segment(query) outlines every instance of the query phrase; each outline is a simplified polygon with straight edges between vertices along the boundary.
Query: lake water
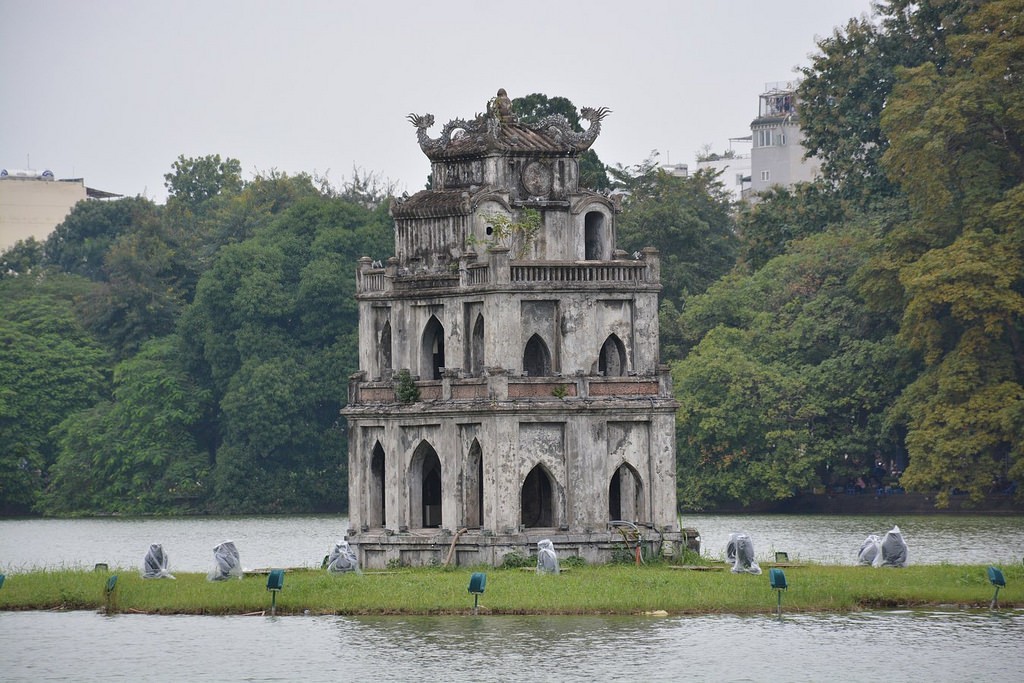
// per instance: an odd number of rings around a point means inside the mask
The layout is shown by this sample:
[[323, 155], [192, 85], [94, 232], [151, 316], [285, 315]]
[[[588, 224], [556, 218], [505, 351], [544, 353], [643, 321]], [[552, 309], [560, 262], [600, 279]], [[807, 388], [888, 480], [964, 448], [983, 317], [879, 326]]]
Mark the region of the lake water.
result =
[[[370, 679], [377, 681], [617, 681], [876, 681], [889, 679], [933, 681], [1020, 680], [1024, 667], [1024, 610], [929, 610], [921, 611], [877, 611], [840, 615], [635, 617], [535, 617], [497, 616], [395, 617], [242, 617], [104, 615], [91, 612], [0, 612], [0, 681], [224, 681], [328, 681]], [[90, 567], [101, 561], [113, 568], [139, 568], [150, 542], [161, 542], [170, 555], [172, 571], [206, 571], [213, 565], [212, 547], [225, 539], [235, 540], [245, 567], [317, 567], [333, 542], [344, 535], [348, 519], [336, 516], [39, 520], [0, 520], [0, 571], [10, 574], [45, 567]], [[722, 557], [729, 532], [744, 531], [752, 536], [758, 557], [768, 559], [777, 550], [789, 552], [790, 559], [852, 564], [863, 537], [899, 525], [909, 546], [911, 563], [1017, 563], [1024, 552], [1024, 518], [975, 516], [883, 517], [701, 515], [683, 517], [683, 523], [701, 531], [706, 556]]]
[[0, 678], [6, 681], [378, 681], [777, 681], [1019, 681], [1024, 668], [1024, 611], [870, 611], [848, 615], [714, 616], [656, 618], [624, 617], [292, 617], [106, 616], [90, 612], [52, 613], [0, 613]]
[[[245, 568], [288, 567], [316, 567], [349, 527], [346, 517], [328, 516], [294, 516], [0, 520], [0, 572], [11, 573], [32, 569], [66, 567], [89, 568], [102, 561], [112, 568], [140, 568], [150, 543], [161, 543], [170, 559], [170, 570], [206, 572], [213, 566], [213, 547], [224, 540], [234, 540]], [[898, 524], [909, 547], [910, 563], [994, 564], [1020, 561], [1024, 555], [1024, 516], [949, 515], [888, 517], [803, 515], [689, 515], [681, 518], [684, 525], [700, 531], [705, 556], [723, 558], [729, 533], [740, 531], [750, 534], [758, 560], [774, 559], [774, 551], [786, 551], [790, 559], [854, 565], [859, 547], [868, 534], [880, 535]]]

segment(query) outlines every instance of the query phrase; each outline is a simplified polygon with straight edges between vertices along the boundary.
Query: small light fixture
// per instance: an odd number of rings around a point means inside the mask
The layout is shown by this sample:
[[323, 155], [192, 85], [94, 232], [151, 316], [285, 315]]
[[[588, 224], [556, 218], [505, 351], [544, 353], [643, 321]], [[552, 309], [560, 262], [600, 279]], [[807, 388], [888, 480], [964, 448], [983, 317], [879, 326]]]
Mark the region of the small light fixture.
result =
[[271, 615], [274, 616], [276, 612], [276, 594], [283, 589], [283, 585], [285, 570], [281, 569], [272, 569], [268, 576], [266, 589], [272, 593], [272, 602]]
[[473, 614], [478, 615], [478, 601], [479, 595], [484, 593], [486, 582], [486, 574], [482, 572], [477, 572], [472, 574], [468, 589], [469, 592], [474, 595], [474, 603]]
[[786, 578], [783, 570], [779, 568], [770, 568], [769, 575], [770, 587], [777, 592], [778, 599], [777, 602], [777, 614], [781, 619], [781, 601], [782, 591], [787, 590], [788, 586]]
[[991, 603], [990, 608], [994, 609], [998, 608], [998, 604], [997, 599], [1000, 588], [1006, 585], [1005, 579], [1000, 569], [991, 565], [987, 570], [988, 578], [991, 584], [995, 586], [995, 593]]

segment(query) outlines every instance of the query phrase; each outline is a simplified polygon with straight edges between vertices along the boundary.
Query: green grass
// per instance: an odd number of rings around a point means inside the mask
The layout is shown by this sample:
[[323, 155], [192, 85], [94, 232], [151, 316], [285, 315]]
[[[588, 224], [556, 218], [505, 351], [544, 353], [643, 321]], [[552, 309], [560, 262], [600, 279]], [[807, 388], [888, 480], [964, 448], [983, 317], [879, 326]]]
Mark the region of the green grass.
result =
[[[557, 576], [539, 575], [525, 569], [465, 568], [452, 569], [422, 568], [334, 576], [319, 570], [289, 571], [275, 603], [279, 614], [460, 614], [472, 611], [473, 597], [467, 590], [472, 571], [487, 572], [486, 591], [480, 598], [480, 612], [494, 614], [637, 614], [662, 610], [670, 614], [767, 613], [775, 610], [776, 596], [769, 586], [768, 571], [759, 576], [733, 574], [726, 570], [692, 571], [658, 564], [650, 566], [611, 565], [575, 567]], [[143, 580], [136, 570], [96, 571], [64, 570], [30, 572], [8, 575], [0, 591], [0, 610], [46, 610], [109, 609], [114, 612], [165, 614], [241, 614], [269, 611], [271, 600], [264, 576], [209, 583], [201, 573], [176, 574], [177, 580]], [[784, 612], [841, 612], [875, 608], [938, 606], [988, 607], [995, 589], [988, 582], [985, 566], [925, 565], [894, 569], [809, 564], [784, 569], [789, 586], [782, 599]], [[1008, 585], [999, 592], [1000, 607], [1024, 607], [1024, 565], [1001, 566]], [[112, 573], [120, 576], [108, 602], [105, 588]]]

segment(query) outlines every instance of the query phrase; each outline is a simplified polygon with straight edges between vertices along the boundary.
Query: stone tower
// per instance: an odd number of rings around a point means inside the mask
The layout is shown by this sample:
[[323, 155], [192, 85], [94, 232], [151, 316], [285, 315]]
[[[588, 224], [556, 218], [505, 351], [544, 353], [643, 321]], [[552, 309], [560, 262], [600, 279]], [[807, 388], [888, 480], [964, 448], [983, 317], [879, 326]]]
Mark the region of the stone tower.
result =
[[434, 563], [499, 564], [508, 552], [529, 553], [540, 539], [552, 539], [560, 557], [577, 556], [601, 562], [638, 536], [654, 550], [675, 547], [682, 537], [677, 522], [673, 400], [667, 368], [659, 363], [658, 295], [660, 263], [655, 249], [631, 255], [616, 249], [615, 200], [578, 187], [578, 156], [594, 144], [607, 109], [581, 109], [589, 129], [577, 133], [562, 116], [550, 116], [532, 125], [518, 122], [502, 89], [481, 115], [447, 123], [436, 139], [427, 135], [434, 117], [410, 115], [420, 146], [431, 162], [432, 188], [393, 203], [396, 254], [383, 263], [362, 257], [357, 270], [360, 371], [351, 378], [346, 416], [349, 426], [350, 542], [356, 545], [362, 566], [376, 569], [396, 560], [413, 566]]

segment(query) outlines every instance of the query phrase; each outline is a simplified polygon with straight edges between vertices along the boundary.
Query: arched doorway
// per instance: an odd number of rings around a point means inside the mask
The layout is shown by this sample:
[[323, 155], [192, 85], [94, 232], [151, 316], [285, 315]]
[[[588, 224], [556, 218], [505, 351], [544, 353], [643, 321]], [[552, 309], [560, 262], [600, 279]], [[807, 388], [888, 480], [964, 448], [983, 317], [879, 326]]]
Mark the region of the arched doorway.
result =
[[525, 348], [523, 358], [523, 370], [531, 377], [535, 376], [542, 377], [551, 375], [551, 354], [542, 338], [535, 333], [528, 341]]
[[606, 241], [604, 226], [605, 218], [603, 214], [599, 212], [593, 211], [586, 214], [584, 220], [585, 229], [584, 234], [585, 260], [600, 260], [605, 258], [605, 252], [604, 245]]
[[426, 379], [441, 379], [441, 368], [445, 368], [444, 328], [436, 316], [431, 316], [424, 329], [422, 340], [421, 376]]
[[474, 439], [467, 458], [464, 489], [465, 505], [464, 525], [469, 528], [480, 528], [484, 526], [483, 513], [483, 471], [482, 450], [478, 441]]
[[622, 342], [615, 334], [611, 334], [605, 341], [600, 352], [598, 369], [605, 376], [622, 376], [626, 374], [627, 369], [625, 348]]
[[379, 340], [378, 353], [378, 364], [381, 378], [390, 379], [392, 366], [392, 334], [390, 321], [386, 321], [381, 331]]
[[473, 327], [470, 348], [470, 372], [475, 376], [479, 376], [482, 372], [484, 365], [484, 318], [482, 314], [478, 314]]
[[524, 481], [521, 492], [521, 524], [525, 527], [554, 527], [554, 488], [550, 475], [539, 463], [530, 472]]
[[378, 441], [372, 450], [371, 457], [367, 504], [367, 525], [371, 528], [380, 528], [386, 526], [385, 463], [385, 454], [381, 445]]
[[434, 448], [424, 440], [417, 448], [410, 464], [409, 488], [410, 511], [410, 527], [435, 528], [442, 526], [442, 474], [440, 460]]
[[609, 486], [609, 519], [613, 521], [619, 520], [639, 522], [647, 521], [644, 509], [643, 485], [638, 472], [630, 464], [624, 463], [616, 469], [611, 478]]

